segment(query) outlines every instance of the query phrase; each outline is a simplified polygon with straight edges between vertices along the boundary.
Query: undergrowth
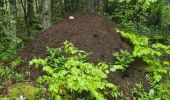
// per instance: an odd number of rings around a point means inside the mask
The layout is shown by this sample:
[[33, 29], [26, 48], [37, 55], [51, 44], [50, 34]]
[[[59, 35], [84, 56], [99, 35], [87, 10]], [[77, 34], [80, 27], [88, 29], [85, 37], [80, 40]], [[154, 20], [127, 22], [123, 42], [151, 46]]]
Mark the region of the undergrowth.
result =
[[[150, 89], [149, 93], [147, 92], [143, 89], [141, 84], [137, 84], [137, 86], [134, 90], [134, 97], [132, 97], [136, 100], [169, 100], [170, 98], [170, 93], [169, 95], [170, 90], [169, 85], [170, 87], [170, 80], [169, 82], [170, 74], [170, 66], [169, 61], [165, 59], [165, 56], [170, 55], [170, 45], [164, 45], [160, 43], [157, 43], [151, 44], [148, 37], [140, 37], [134, 34], [126, 32], [120, 31], [116, 31], [120, 33], [122, 37], [127, 38], [130, 40], [133, 45], [134, 45], [132, 55], [131, 53], [132, 58], [141, 58], [147, 65], [146, 69], [145, 67], [146, 77], [150, 85]], [[130, 60], [131, 58], [125, 57]], [[121, 51], [119, 54], [120, 54], [123, 52]], [[119, 62], [121, 63], [120, 60]], [[126, 52], [125, 50], [124, 52]], [[126, 61], [125, 59], [124, 61]]]
[[87, 57], [91, 54], [84, 51], [79, 50], [75, 48], [73, 44], [66, 41], [63, 47], [59, 48], [47, 48], [48, 55], [45, 59], [36, 58], [30, 61], [30, 66], [34, 64], [37, 69], [41, 65], [43, 70], [46, 74], [43, 76], [38, 78], [38, 83], [42, 85], [48, 84], [48, 90], [52, 96], [51, 98], [59, 100], [60, 99], [66, 99], [85, 98], [82, 96], [86, 95], [86, 99], [94, 99], [94, 98], [98, 100], [105, 99], [108, 94], [111, 94], [116, 100], [121, 94], [118, 89], [114, 84], [110, 83], [106, 80], [107, 76], [110, 72], [114, 72], [118, 70], [124, 71], [128, 66], [129, 68], [131, 63], [137, 58], [141, 58], [148, 65], [145, 69], [146, 77], [150, 85], [150, 89], [149, 92], [143, 89], [142, 84], [136, 84], [136, 88], [134, 88], [133, 95], [133, 100], [169, 100], [170, 95], [169, 82], [169, 78], [170, 70], [169, 61], [164, 60], [164, 56], [170, 54], [170, 45], [165, 45], [158, 43], [151, 44], [148, 37], [142, 37], [131, 33], [120, 31], [118, 30], [122, 37], [128, 38], [133, 45], [134, 45], [133, 50], [131, 53], [126, 50], [125, 51], [121, 50], [112, 55], [117, 58], [114, 64], [107, 65], [107, 64], [101, 62], [96, 65], [92, 64], [94, 63], [87, 62]]
[[[41, 67], [45, 74], [37, 79], [40, 91], [36, 93], [41, 95], [34, 96], [38, 99], [42, 99], [46, 97], [41, 93], [49, 93], [48, 99], [62, 100], [63, 99], [71, 100], [80, 99], [84, 99], [93, 100], [91, 99], [103, 100], [107, 99], [108, 96], [112, 96], [113, 99], [120, 99], [123, 94], [118, 90], [118, 86], [114, 84], [107, 81], [108, 73], [114, 72], [118, 70], [125, 71], [136, 58], [142, 58], [143, 62], [147, 63], [147, 67], [145, 68], [146, 78], [150, 86], [150, 90], [146, 91], [143, 87], [141, 83], [136, 84], [136, 88], [133, 89], [133, 100], [170, 100], [170, 67], [169, 60], [165, 58], [170, 54], [170, 45], [164, 45], [160, 43], [154, 43], [150, 42], [150, 38], [142, 36], [140, 36], [130, 33], [117, 30], [118, 34], [119, 32], [123, 38], [128, 38], [133, 45], [133, 51], [129, 52], [126, 50], [120, 50], [120, 52], [112, 53], [116, 60], [113, 64], [107, 64], [103, 62], [99, 62], [98, 64], [95, 64], [88, 62], [88, 56], [91, 54], [81, 50], [78, 50], [73, 44], [68, 42], [69, 41], [64, 42], [64, 46], [57, 48], [47, 48], [47, 53], [48, 51], [47, 57], [43, 58], [33, 58], [28, 64], [33, 65], [37, 68]], [[0, 88], [2, 89], [13, 82], [14, 79], [17, 82], [24, 80], [24, 74], [20, 73], [21, 72], [16, 71], [17, 67], [21, 62], [21, 58], [18, 58], [9, 65], [11, 66], [0, 67], [1, 86]], [[44, 92], [44, 89], [46, 90], [48, 91]]]
[[107, 64], [101, 62], [96, 65], [87, 61], [87, 56], [88, 58], [89, 53], [76, 49], [73, 44], [66, 41], [65, 43], [64, 41], [64, 46], [60, 48], [47, 48], [48, 54], [48, 55], [45, 59], [36, 58], [31, 61], [30, 60], [30, 65], [34, 64], [36, 68], [41, 66], [39, 65], [41, 65], [43, 70], [46, 74], [41, 77], [41, 76], [37, 79], [38, 83], [44, 85], [44, 84], [48, 84], [48, 91], [49, 91], [51, 95], [50, 99], [60, 100], [64, 99], [69, 100], [82, 99], [86, 99], [90, 100], [94, 99], [99, 100], [105, 100], [107, 95], [111, 95], [114, 99], [119, 99], [117, 98], [121, 95], [119, 94], [117, 86], [112, 83], [110, 83], [106, 80], [108, 75], [110, 72], [109, 68]]

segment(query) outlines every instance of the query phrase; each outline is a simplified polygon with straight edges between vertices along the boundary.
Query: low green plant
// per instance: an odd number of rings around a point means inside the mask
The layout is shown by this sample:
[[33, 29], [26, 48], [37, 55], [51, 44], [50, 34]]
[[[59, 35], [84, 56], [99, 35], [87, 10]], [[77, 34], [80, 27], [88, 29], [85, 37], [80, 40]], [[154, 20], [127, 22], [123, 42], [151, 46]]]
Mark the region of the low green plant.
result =
[[20, 81], [24, 79], [24, 73], [21, 73], [17, 71], [17, 66], [21, 63], [21, 59], [22, 58], [18, 57], [16, 59], [9, 64], [9, 66], [4, 67], [4, 74], [5, 72], [4, 79], [7, 80], [11, 80]]
[[[154, 98], [155, 94], [155, 92], [152, 88], [149, 92], [149, 93], [146, 92], [141, 83], [137, 84], [136, 85], [136, 86], [133, 91], [133, 99], [136, 100], [155, 100], [155, 96]], [[156, 100], [161, 100], [158, 98], [156, 98]]]
[[120, 52], [113, 53], [113, 56], [116, 57], [115, 65], [113, 67], [119, 66], [122, 70], [125, 70], [128, 66], [129, 68], [130, 63], [134, 61], [134, 59], [132, 55], [126, 50], [120, 50]]
[[7, 66], [0, 66], [0, 86], [5, 87], [7, 87], [14, 82], [18, 82], [23, 81], [25, 77], [25, 73], [23, 72], [21, 72], [17, 71], [17, 67], [21, 62], [21, 60], [19, 56], [18, 58], [17, 58], [13, 61]]
[[[17, 71], [17, 66], [20, 64], [21, 60], [20, 58], [17, 58], [8, 65], [10, 66], [0, 66], [0, 91], [1, 91], [0, 95], [0, 99], [5, 100], [6, 100], [5, 98], [3, 99], [1, 98], [5, 95], [2, 93], [6, 93], [6, 92], [8, 89], [8, 87], [11, 87], [13, 83], [18, 82], [20, 82], [24, 80], [25, 76], [25, 74]], [[9, 98], [12, 99], [17, 99], [15, 98]]]
[[[104, 63], [99, 63], [96, 65], [87, 61], [87, 58], [89, 54], [84, 51], [79, 50], [75, 48], [73, 44], [66, 41], [62, 47], [60, 48], [47, 48], [48, 54], [47, 58], [42, 59], [38, 58], [40, 59], [35, 58], [30, 61], [30, 65], [34, 64], [36, 68], [41, 66], [39, 65], [41, 65], [43, 70], [46, 74], [41, 77], [38, 78], [38, 83], [43, 84], [48, 84], [48, 90], [51, 94], [51, 99], [59, 100], [62, 99], [69, 99], [74, 100], [79, 98], [80, 99], [89, 99], [104, 100], [106, 99], [105, 95], [111, 94], [115, 99], [119, 97], [120, 95], [117, 88], [114, 84], [110, 83], [105, 79], [107, 79], [107, 75], [109, 72], [108, 67], [109, 66]], [[85, 93], [86, 97], [83, 96]]]
[[[124, 38], [128, 38], [134, 46], [134, 48], [132, 54], [133, 58], [139, 57], [137, 58], [142, 58], [145, 63], [147, 63], [147, 67], [145, 68], [146, 76], [146, 77], [150, 84], [150, 88], [151, 88], [149, 93], [145, 92], [139, 84], [137, 87], [138, 88], [140, 87], [139, 91], [137, 92], [138, 96], [137, 100], [169, 100], [170, 94], [169, 95], [170, 89], [168, 85], [170, 85], [168, 79], [169, 81], [170, 75], [170, 66], [169, 61], [167, 61], [163, 58], [166, 56], [170, 54], [170, 45], [165, 45], [158, 43], [151, 44], [148, 37], [140, 37], [134, 34], [126, 32], [120, 31], [118, 29], [118, 31]], [[165, 93], [164, 95], [163, 97], [163, 93]], [[136, 88], [135, 92], [137, 90]], [[168, 89], [165, 89], [166, 88]]]
[[170, 82], [169, 80], [166, 82], [161, 82], [160, 84], [154, 85], [154, 88], [152, 85], [152, 87], [149, 91], [148, 93], [143, 87], [141, 83], [140, 84], [136, 84], [136, 86], [133, 91], [133, 99], [136, 100], [169, 100], [170, 98]]
[[4, 69], [1, 65], [0, 68], [0, 77], [1, 79], [4, 75], [5, 74]]
[[35, 100], [36, 96], [35, 98], [36, 95], [35, 95], [37, 91], [37, 88], [27, 83], [17, 83], [13, 85], [8, 91], [8, 98], [16, 100], [20, 100], [20, 97], [21, 95], [28, 100]]
[[35, 100], [47, 100], [45, 99], [46, 97], [45, 98], [46, 88], [43, 86], [36, 86], [36, 89], [34, 93], [36, 94], [34, 94], [35, 98], [34, 96]]

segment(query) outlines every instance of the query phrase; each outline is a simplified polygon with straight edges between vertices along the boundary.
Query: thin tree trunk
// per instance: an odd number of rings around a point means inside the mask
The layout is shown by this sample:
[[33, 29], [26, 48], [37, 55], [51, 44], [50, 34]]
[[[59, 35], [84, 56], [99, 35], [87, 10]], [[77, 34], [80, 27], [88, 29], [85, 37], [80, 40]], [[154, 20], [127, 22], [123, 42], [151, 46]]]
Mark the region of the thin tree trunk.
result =
[[89, 4], [88, 9], [90, 12], [95, 12], [96, 7], [95, 4], [95, 0], [88, 0], [88, 6]]
[[78, 0], [71, 0], [72, 11], [74, 12], [75, 11], [80, 10], [79, 4], [80, 6], [80, 1]]
[[30, 36], [30, 32], [28, 22], [27, 17], [26, 6], [24, 4], [23, 0], [21, 0], [21, 3], [24, 13], [25, 24], [26, 26], [28, 37]]
[[75, 3], [74, 7], [75, 5], [75, 11], [77, 7], [78, 10], [80, 10], [80, 0], [76, 0]]
[[109, 0], [105, 0], [103, 1], [104, 5], [104, 11], [106, 12], [108, 10], [109, 4]]
[[29, 27], [32, 26], [33, 18], [34, 14], [33, 1], [34, 0], [28, 0], [27, 3], [27, 11], [28, 21]]
[[98, 0], [98, 4], [99, 3], [97, 8], [99, 9], [97, 10], [99, 14], [103, 14], [104, 6], [104, 1], [102, 0]]
[[0, 0], [0, 7], [4, 7], [4, 0]]
[[70, 0], [64, 0], [64, 8], [66, 12], [69, 12], [71, 8], [70, 4]]
[[40, 2], [39, 9], [40, 13], [42, 13], [43, 8], [43, 4], [44, 0], [41, 0]]
[[43, 29], [45, 29], [51, 26], [51, 0], [44, 0], [43, 3], [43, 10], [42, 11], [43, 19], [42, 26], [43, 24]]

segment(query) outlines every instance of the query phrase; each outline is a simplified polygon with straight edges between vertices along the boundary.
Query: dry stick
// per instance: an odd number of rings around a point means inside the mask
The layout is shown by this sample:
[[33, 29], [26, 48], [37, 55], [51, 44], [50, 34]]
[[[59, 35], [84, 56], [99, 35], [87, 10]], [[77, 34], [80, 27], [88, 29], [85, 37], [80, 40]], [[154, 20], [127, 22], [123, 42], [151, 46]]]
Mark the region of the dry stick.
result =
[[30, 37], [30, 30], [29, 29], [27, 17], [26, 8], [24, 5], [23, 0], [21, 0], [21, 4], [24, 12], [24, 17], [26, 26], [28, 37]]

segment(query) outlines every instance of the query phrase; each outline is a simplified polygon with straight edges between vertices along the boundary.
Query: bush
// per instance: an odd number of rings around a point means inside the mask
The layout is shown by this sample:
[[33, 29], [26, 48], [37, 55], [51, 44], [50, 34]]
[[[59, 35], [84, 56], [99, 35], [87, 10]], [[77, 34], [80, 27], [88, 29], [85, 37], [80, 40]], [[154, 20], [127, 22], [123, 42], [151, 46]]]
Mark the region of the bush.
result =
[[[48, 84], [48, 90], [51, 94], [53, 99], [58, 99], [56, 100], [65, 99], [71, 99], [82, 98], [102, 100], [106, 99], [106, 97], [104, 96], [111, 94], [116, 100], [120, 94], [118, 91], [117, 87], [113, 84], [108, 82], [106, 79], [109, 72], [108, 67], [109, 66], [104, 63], [99, 63], [96, 65], [92, 64], [94, 63], [87, 62], [87, 58], [90, 53], [87, 53], [84, 51], [79, 50], [73, 46], [73, 44], [66, 41], [63, 47], [59, 48], [47, 48], [48, 54], [47, 58], [41, 59], [34, 59], [30, 61], [30, 65], [36, 64], [35, 65], [36, 68], [41, 65], [43, 70], [46, 74], [41, 77], [38, 78], [38, 83], [43, 84]], [[86, 97], [83, 96], [85, 93]]]

